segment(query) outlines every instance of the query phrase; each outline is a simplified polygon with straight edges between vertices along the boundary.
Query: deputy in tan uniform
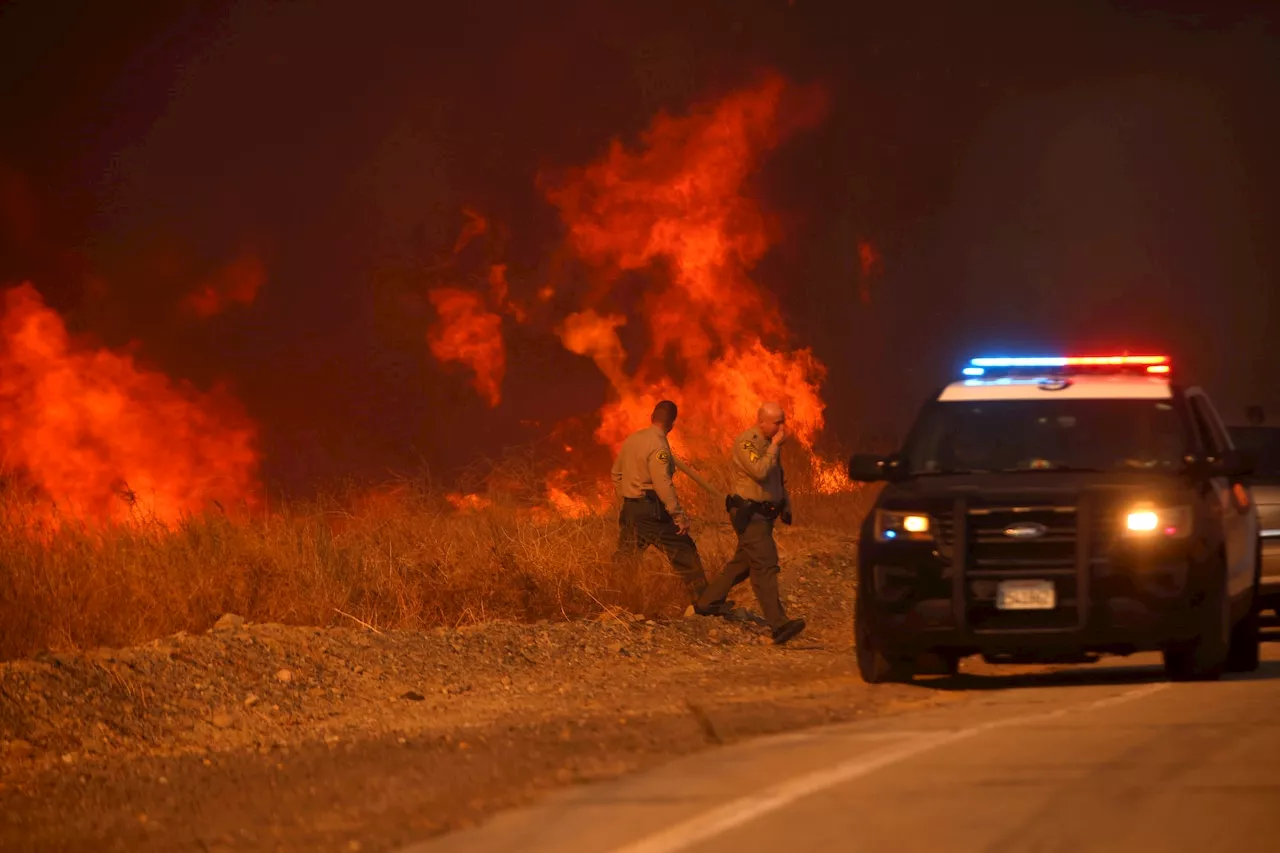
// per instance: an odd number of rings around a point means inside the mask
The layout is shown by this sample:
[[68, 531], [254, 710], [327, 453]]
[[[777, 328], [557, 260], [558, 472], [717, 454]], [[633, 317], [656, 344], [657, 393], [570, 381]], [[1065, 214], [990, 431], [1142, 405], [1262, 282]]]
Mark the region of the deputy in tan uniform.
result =
[[[623, 443], [612, 469], [612, 476], [617, 492], [623, 503], [619, 519], [619, 538], [614, 560], [619, 561], [638, 558], [648, 546], [653, 545], [664, 553], [690, 590], [691, 599], [695, 602], [706, 587], [706, 576], [694, 541], [689, 534], [689, 519], [679, 500], [672, 479], [675, 467], [667, 437], [676, 420], [677, 408], [675, 402], [664, 400], [658, 403], [652, 413], [651, 425], [632, 434]], [[712, 609], [717, 613], [723, 610], [722, 606]]]
[[783, 644], [798, 634], [806, 627], [803, 619], [788, 619], [780, 599], [778, 584], [779, 560], [773, 533], [775, 520], [780, 518], [788, 525], [792, 520], [780, 452], [787, 437], [784, 412], [778, 403], [767, 402], [760, 407], [755, 425], [737, 437], [732, 454], [733, 492], [725, 502], [738, 537], [737, 551], [720, 575], [709, 584], [697, 603], [700, 610], [713, 611], [721, 607], [732, 588], [749, 577], [764, 617], [771, 627], [774, 644]]

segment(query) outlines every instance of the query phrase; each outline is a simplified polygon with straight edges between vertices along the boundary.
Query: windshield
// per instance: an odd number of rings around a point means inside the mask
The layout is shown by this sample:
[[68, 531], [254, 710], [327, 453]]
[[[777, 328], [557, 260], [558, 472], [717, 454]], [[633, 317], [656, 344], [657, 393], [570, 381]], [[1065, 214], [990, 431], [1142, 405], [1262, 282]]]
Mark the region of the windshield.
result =
[[1181, 469], [1187, 446], [1183, 421], [1171, 401], [1132, 399], [1078, 399], [1070, 400], [1014, 400], [935, 403], [923, 414], [905, 448], [906, 461], [914, 474], [1056, 470], [1149, 470], [1169, 472]]
[[1267, 477], [1280, 477], [1280, 427], [1249, 426], [1251, 427], [1230, 427], [1232, 442], [1237, 449], [1249, 454], [1255, 475]]

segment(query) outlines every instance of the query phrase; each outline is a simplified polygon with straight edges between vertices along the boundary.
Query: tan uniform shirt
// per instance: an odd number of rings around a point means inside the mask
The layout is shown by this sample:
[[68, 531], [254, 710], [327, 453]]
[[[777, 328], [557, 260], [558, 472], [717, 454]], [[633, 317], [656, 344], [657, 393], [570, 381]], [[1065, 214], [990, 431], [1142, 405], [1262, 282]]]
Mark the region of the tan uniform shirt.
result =
[[612, 469], [612, 478], [619, 496], [625, 498], [640, 498], [647, 489], [656, 492], [669, 513], [674, 517], [680, 517], [684, 511], [679, 502], [672, 480], [675, 468], [668, 441], [660, 427], [654, 425], [635, 432], [624, 441]]
[[781, 504], [787, 497], [779, 447], [763, 436], [758, 427], [753, 426], [738, 436], [733, 451], [733, 487], [734, 493], [748, 500], [765, 501]]

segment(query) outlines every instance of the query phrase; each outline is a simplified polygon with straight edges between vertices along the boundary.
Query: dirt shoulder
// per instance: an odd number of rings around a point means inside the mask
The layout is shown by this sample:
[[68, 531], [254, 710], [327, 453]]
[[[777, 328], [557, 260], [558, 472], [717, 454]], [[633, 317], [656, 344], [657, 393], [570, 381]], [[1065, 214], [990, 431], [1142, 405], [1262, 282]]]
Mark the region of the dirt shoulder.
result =
[[678, 755], [750, 736], [957, 700], [959, 696], [915, 687], [866, 687], [855, 677], [850, 656], [852, 569], [848, 556], [818, 555], [783, 575], [790, 609], [810, 621], [810, 629], [786, 647], [774, 647], [761, 626], [697, 617], [658, 622], [616, 611], [591, 622], [486, 625], [475, 629], [418, 634], [237, 624], [233, 618], [206, 635], [169, 637], [141, 648], [42, 657], [0, 665], [0, 843], [4, 850], [388, 850], [463, 825], [554, 788], [640, 770]]

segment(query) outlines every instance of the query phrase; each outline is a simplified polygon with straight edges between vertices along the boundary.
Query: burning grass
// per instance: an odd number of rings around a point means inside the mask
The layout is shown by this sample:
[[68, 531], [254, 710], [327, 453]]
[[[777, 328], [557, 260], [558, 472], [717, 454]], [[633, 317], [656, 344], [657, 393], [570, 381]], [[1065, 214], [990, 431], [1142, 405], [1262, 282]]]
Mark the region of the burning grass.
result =
[[[654, 616], [676, 616], [685, 606], [684, 592], [663, 558], [650, 550], [637, 570], [610, 562], [616, 539], [616, 510], [612, 505], [570, 518], [546, 504], [535, 505], [519, 490], [500, 491], [492, 484], [512, 482], [508, 463], [486, 478], [491, 490], [468, 499], [407, 481], [374, 490], [350, 488], [314, 501], [287, 503], [239, 522], [215, 510], [169, 524], [147, 518], [93, 525], [66, 519], [52, 521], [11, 484], [0, 491], [0, 658], [24, 657], [40, 650], [131, 645], [176, 632], [205, 630], [224, 612], [236, 612], [253, 621], [322, 626], [363, 622], [379, 629], [421, 629], [495, 621], [560, 620], [589, 617], [615, 607]], [[870, 495], [863, 491], [827, 494], [794, 484], [797, 525], [778, 534], [784, 565], [802, 553], [848, 548]], [[735, 540], [722, 510], [682, 476], [676, 481], [696, 514], [694, 532], [708, 572], [716, 572], [729, 556]]]

